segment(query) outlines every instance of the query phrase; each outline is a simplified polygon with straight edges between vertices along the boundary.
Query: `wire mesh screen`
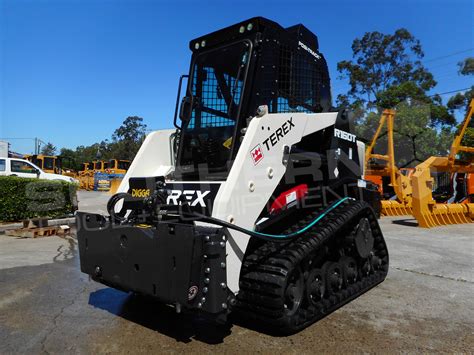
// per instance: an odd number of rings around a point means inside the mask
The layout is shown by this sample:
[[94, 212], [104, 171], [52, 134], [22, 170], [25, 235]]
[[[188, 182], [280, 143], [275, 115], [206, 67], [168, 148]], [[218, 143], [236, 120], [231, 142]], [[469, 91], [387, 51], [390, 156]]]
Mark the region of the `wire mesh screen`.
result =
[[319, 112], [321, 109], [320, 102], [321, 94], [321, 88], [324, 83], [324, 71], [318, 60], [310, 55], [300, 48], [294, 49], [282, 44], [277, 47], [273, 53], [277, 55], [278, 61], [277, 78], [276, 83], [267, 83], [267, 97], [271, 97], [269, 106], [272, 113], [298, 112]]

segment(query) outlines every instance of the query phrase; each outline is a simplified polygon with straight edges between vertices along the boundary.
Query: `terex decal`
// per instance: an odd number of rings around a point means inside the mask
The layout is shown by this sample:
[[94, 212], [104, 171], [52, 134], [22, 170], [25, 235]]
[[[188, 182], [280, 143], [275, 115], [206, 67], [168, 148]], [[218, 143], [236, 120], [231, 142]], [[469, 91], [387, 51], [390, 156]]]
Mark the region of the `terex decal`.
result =
[[295, 127], [294, 123], [292, 121], [292, 117], [289, 117], [291, 118], [284, 123], [283, 123], [281, 127], [277, 128], [268, 138], [263, 141], [263, 143], [268, 151], [279, 142], [280, 138], [281, 139], [289, 133], [293, 127]]
[[341, 139], [351, 142], [355, 142], [356, 140], [356, 135], [345, 131], [334, 128], [334, 136]]
[[273, 147], [284, 137], [290, 132], [295, 125], [292, 121], [292, 117], [291, 117], [278, 128], [260, 144], [258, 144], [250, 150], [250, 155], [253, 161], [254, 165], [257, 165], [264, 158], [262, 143], [266, 149], [266, 151], [270, 151], [272, 147]]

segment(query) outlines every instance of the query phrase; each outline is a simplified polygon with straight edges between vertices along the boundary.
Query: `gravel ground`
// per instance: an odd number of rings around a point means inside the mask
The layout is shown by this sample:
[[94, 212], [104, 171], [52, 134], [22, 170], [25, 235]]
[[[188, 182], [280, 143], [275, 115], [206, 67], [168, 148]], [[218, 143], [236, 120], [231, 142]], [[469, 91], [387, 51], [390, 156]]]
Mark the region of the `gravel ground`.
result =
[[[386, 281], [354, 301], [296, 335], [285, 337], [273, 337], [237, 324], [216, 327], [188, 315], [176, 315], [172, 309], [154, 302], [137, 298], [94, 282], [79, 271], [77, 245], [74, 237], [63, 238], [19, 239], [0, 235], [0, 353], [135, 353], [168, 352], [282, 353], [389, 352], [471, 352], [474, 347], [474, 243], [472, 237], [472, 225], [458, 225], [427, 230], [413, 226], [413, 221], [394, 218], [383, 218], [381, 223], [390, 253], [390, 270]], [[94, 205], [103, 203], [110, 197], [106, 194], [88, 193], [80, 196], [80, 209], [94, 210]]]

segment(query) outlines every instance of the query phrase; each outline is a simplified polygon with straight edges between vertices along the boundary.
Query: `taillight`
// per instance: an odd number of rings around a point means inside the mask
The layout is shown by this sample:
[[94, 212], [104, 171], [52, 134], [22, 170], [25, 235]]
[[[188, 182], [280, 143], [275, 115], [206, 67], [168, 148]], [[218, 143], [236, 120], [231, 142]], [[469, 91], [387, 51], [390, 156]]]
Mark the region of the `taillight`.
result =
[[300, 184], [300, 185], [281, 193], [274, 201], [271, 206], [270, 213], [278, 213], [292, 205], [296, 204], [308, 194], [308, 188], [307, 184]]

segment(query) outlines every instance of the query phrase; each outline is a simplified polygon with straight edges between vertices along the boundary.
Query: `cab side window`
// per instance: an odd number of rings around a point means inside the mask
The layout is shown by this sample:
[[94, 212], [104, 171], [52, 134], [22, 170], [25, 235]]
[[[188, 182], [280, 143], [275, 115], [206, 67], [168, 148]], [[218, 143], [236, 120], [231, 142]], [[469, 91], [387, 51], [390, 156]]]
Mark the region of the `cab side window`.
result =
[[23, 161], [11, 160], [11, 172], [22, 173], [36, 173], [36, 169], [31, 165]]
[[6, 169], [6, 163], [5, 159], [0, 159], [0, 172], [3, 171], [7, 170]]

